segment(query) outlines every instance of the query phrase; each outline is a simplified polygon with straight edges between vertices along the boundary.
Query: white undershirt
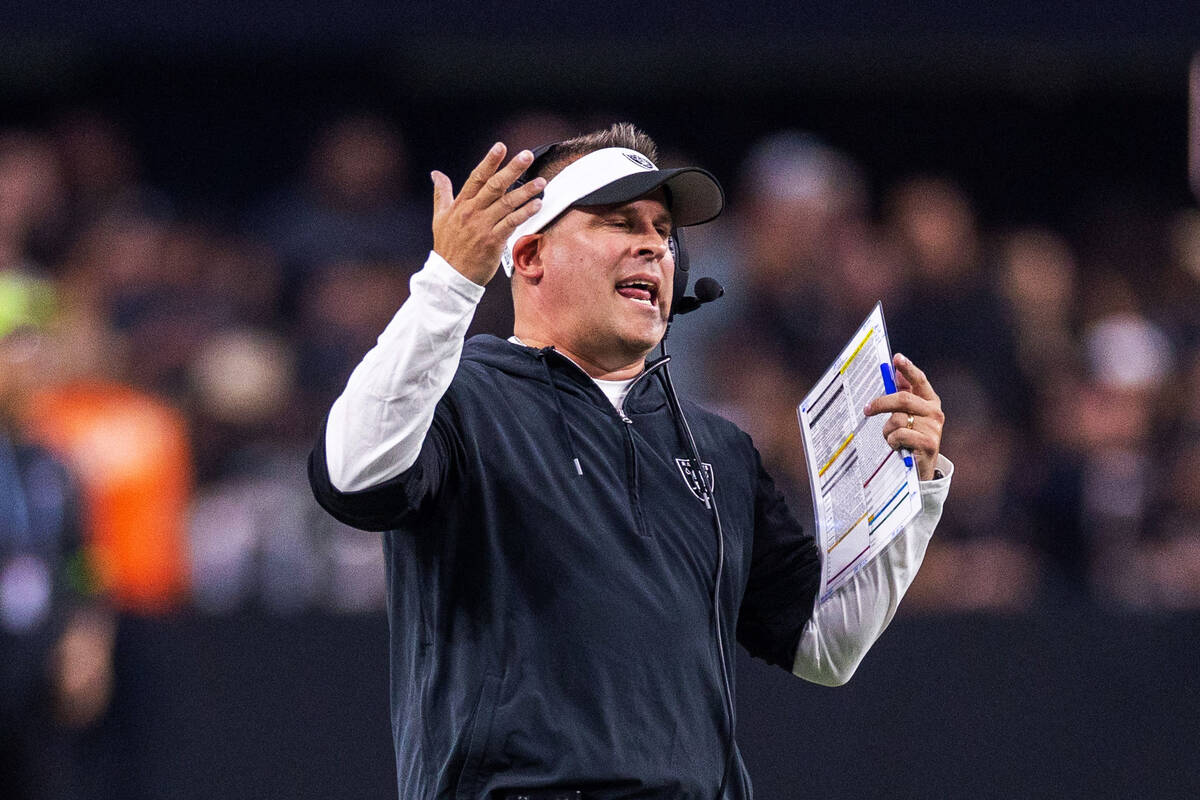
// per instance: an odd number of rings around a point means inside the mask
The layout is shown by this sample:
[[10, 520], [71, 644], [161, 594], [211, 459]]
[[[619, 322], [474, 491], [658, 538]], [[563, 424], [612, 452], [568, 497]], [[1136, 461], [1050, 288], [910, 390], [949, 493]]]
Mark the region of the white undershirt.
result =
[[[615, 380], [608, 380], [596, 378], [592, 378], [618, 412], [622, 412], [623, 402], [632, 383], [636, 380], [636, 375], [634, 378]], [[516, 335], [509, 337], [508, 341], [523, 346], [527, 346]], [[578, 366], [586, 373], [580, 365], [568, 356], [562, 354]]]
[[[409, 297], [352, 374], [342, 395], [333, 403], [326, 430], [327, 465], [332, 484], [341, 492], [357, 491], [387, 481], [414, 464], [433, 419], [435, 408], [451, 381], [460, 360], [464, 337], [484, 288], [469, 280], [432, 251], [423, 268], [411, 278]], [[923, 510], [882, 554], [859, 571], [828, 600], [818, 605], [802, 633], [793, 669], [795, 675], [824, 685], [838, 685], [849, 679], [867, 651], [891, 620], [901, 599], [917, 572], [948, 492], [954, 464], [939, 455], [940, 479], [920, 482]], [[618, 410], [633, 379], [618, 381], [595, 381]]]

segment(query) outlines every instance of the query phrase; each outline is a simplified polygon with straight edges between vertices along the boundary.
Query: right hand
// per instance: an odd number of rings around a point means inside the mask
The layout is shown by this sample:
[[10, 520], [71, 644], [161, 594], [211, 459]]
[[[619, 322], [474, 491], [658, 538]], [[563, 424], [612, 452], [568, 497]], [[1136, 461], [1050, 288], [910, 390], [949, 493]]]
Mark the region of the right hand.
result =
[[506, 152], [505, 144], [497, 142], [472, 172], [456, 198], [450, 180], [444, 173], [435, 170], [431, 174], [434, 190], [433, 229], [434, 251], [467, 278], [480, 285], [486, 285], [498, 269], [505, 242], [512, 232], [541, 208], [541, 200], [534, 197], [543, 191], [547, 181], [539, 177], [511, 191], [506, 190], [533, 162], [531, 151], [523, 150], [500, 169]]

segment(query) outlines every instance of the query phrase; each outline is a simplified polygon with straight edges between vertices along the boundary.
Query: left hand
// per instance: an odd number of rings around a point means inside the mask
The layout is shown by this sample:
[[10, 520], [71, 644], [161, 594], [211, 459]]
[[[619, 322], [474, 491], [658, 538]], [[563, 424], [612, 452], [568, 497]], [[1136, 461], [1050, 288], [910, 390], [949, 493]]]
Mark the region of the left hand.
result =
[[897, 392], [876, 397], [863, 409], [867, 417], [882, 413], [891, 413], [883, 428], [883, 435], [893, 449], [907, 448], [915, 456], [919, 479], [925, 481], [933, 479], [939, 452], [944, 420], [940, 399], [924, 373], [902, 354], [896, 353], [893, 358]]

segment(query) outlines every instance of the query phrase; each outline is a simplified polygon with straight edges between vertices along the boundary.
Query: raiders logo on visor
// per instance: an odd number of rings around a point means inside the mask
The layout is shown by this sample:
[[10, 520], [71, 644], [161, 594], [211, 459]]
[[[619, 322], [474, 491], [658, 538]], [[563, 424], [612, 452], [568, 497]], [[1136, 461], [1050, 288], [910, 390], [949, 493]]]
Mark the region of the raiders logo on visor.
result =
[[629, 160], [640, 167], [649, 170], [656, 169], [656, 166], [647, 158], [640, 153], [626, 151], [621, 153]]

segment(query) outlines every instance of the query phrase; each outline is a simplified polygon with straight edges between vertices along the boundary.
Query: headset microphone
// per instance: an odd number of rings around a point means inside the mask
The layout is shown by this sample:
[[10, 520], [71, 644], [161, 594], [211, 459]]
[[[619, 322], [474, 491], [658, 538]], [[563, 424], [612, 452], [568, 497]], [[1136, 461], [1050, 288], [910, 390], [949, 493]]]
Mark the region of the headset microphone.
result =
[[686, 295], [689, 278], [690, 261], [682, 230], [676, 227], [671, 233], [668, 244], [674, 260], [674, 279], [671, 317], [681, 314], [686, 314], [696, 310], [702, 305], [717, 299], [723, 295], [724, 290], [720, 283], [711, 277], [700, 278], [696, 283], [694, 296]]
[[681, 299], [679, 308], [673, 310], [673, 314], [686, 314], [697, 309], [702, 305], [720, 298], [725, 293], [721, 284], [713, 278], [707, 276], [698, 280], [695, 287], [695, 296], [685, 296]]

